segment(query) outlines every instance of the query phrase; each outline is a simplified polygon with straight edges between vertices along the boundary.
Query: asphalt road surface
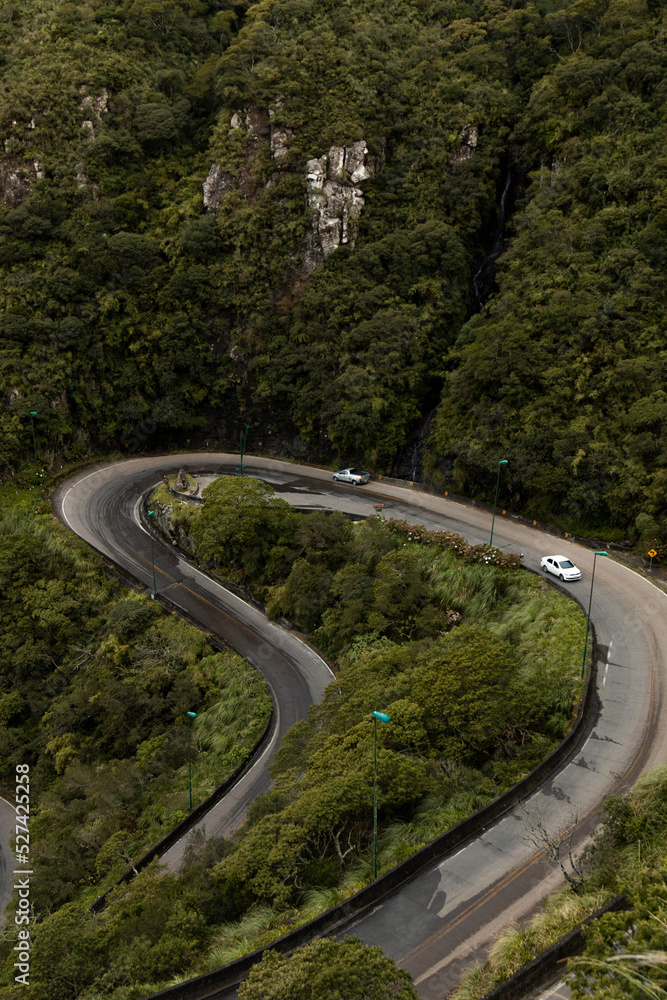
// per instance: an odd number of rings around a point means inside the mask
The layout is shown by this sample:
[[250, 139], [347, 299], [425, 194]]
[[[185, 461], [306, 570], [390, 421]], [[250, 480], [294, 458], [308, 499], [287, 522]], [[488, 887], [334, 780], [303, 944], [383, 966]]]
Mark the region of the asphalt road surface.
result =
[[[613, 559], [598, 558], [591, 616], [597, 629], [599, 655], [597, 689], [599, 706], [582, 746], [538, 791], [471, 842], [389, 897], [348, 929], [367, 943], [378, 944], [413, 974], [421, 997], [442, 1000], [472, 960], [482, 957], [497, 932], [513, 920], [525, 918], [560, 881], [559, 873], [547, 868], [532, 839], [538, 821], [554, 836], [572, 826], [575, 845], [582, 842], [596, 825], [598, 805], [604, 796], [634, 782], [644, 769], [667, 759], [667, 725], [663, 722], [664, 668], [667, 653], [666, 594]], [[266, 768], [282, 732], [306, 713], [309, 702], [320, 698], [330, 676], [323, 660], [290, 633], [266, 622], [258, 612], [205, 577], [166, 545], [154, 543], [158, 589], [213, 633], [219, 634], [266, 675], [278, 707], [272, 745], [248, 776], [248, 780], [204, 822], [208, 833], [232, 831], [241, 822], [249, 801], [269, 785]], [[182, 467], [191, 472], [233, 473], [237, 457], [204, 453], [130, 460], [90, 469], [64, 483], [54, 494], [54, 507], [65, 523], [105, 555], [151, 586], [150, 537], [139, 521], [140, 496], [167, 473]], [[379, 480], [359, 488], [331, 483], [331, 473], [285, 462], [246, 456], [246, 472], [271, 482], [283, 496], [304, 505], [341, 508], [364, 517], [374, 512], [373, 504], [384, 502], [386, 517], [404, 517], [423, 526], [458, 531], [473, 543], [489, 540], [490, 515], [462, 504]], [[582, 569], [582, 580], [563, 587], [587, 606], [593, 558], [591, 550], [500, 516], [496, 518], [494, 543], [504, 550], [523, 553], [524, 566], [537, 570], [542, 555], [564, 553]], [[168, 861], [177, 865], [178, 850]]]

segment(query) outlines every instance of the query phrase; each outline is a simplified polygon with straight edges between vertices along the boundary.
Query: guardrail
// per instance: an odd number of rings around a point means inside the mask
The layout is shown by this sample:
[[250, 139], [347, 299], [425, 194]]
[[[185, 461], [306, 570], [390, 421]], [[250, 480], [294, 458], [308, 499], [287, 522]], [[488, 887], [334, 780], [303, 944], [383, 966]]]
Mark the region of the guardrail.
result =
[[503, 982], [484, 994], [482, 1000], [524, 1000], [528, 990], [543, 989], [555, 982], [565, 973], [563, 964], [566, 960], [579, 954], [584, 950], [586, 942], [586, 930], [589, 925], [607, 913], [629, 909], [629, 905], [623, 896], [616, 896], [575, 927], [569, 932]]
[[[477, 812], [443, 834], [378, 879], [343, 902], [266, 946], [256, 950], [218, 969], [150, 995], [149, 1000], [206, 1000], [238, 985], [268, 949], [288, 953], [316, 938], [341, 932], [351, 921], [358, 919], [392, 893], [426, 870], [436, 861], [441, 861], [483, 832], [486, 827], [498, 819], [534, 791], [576, 751], [585, 734], [596, 699], [595, 686], [597, 659], [597, 641], [594, 625], [591, 621], [591, 668], [588, 673], [582, 701], [573, 727], [558, 747], [517, 784]], [[134, 866], [137, 871], [164, 853], [205, 814], [214, 795], [221, 798], [230, 786], [225, 782], [210, 798], [200, 805], [194, 820], [195, 811], [165, 837]], [[109, 560], [117, 576], [144, 590], [145, 586], [130, 574]], [[160, 595], [159, 600], [189, 620], [194, 620], [172, 602]], [[102, 909], [112, 885], [90, 908], [97, 912]], [[116, 886], [129, 882], [136, 873], [132, 868], [117, 881]], [[246, 761], [242, 769], [251, 766], [251, 761]], [[238, 780], [240, 774], [228, 781]]]
[[[620, 551], [632, 551], [633, 545], [629, 541], [615, 542], [583, 535], [576, 535], [563, 529], [542, 522], [510, 511], [499, 504], [496, 508], [496, 520], [509, 520], [529, 527], [533, 527], [542, 533], [549, 534], [591, 548], [598, 549], [603, 547]], [[493, 504], [473, 499], [447, 490], [436, 489], [422, 483], [381, 475], [372, 474], [371, 481], [375, 480], [395, 486], [413, 490], [443, 499], [447, 499], [465, 506], [483, 511], [491, 515], [494, 508]]]

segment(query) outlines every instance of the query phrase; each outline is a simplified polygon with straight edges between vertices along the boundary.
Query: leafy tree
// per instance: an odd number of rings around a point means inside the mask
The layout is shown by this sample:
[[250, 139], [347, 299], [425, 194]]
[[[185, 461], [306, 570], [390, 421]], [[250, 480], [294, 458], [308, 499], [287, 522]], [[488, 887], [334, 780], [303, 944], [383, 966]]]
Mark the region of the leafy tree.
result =
[[433, 649], [427, 662], [416, 668], [412, 695], [424, 710], [424, 724], [435, 744], [448, 757], [459, 760], [474, 760], [492, 748], [511, 718], [512, 690], [518, 664], [511, 646], [495, 637], [492, 632], [478, 626], [468, 626], [456, 630], [438, 643], [437, 654]]
[[138, 106], [135, 113], [135, 127], [142, 143], [161, 146], [176, 137], [178, 130], [171, 110], [165, 105], [157, 103], [146, 103]]
[[349, 1000], [411, 1000], [417, 997], [410, 975], [404, 970], [400, 970], [392, 960], [384, 956], [380, 948], [363, 945], [357, 938], [347, 938], [341, 942], [325, 938], [299, 949], [290, 956], [284, 956], [272, 951], [266, 952], [261, 962], [253, 967], [247, 979], [239, 987], [239, 1000], [335, 1000], [342, 996]]
[[216, 560], [221, 566], [241, 569], [245, 572], [257, 571], [268, 554], [278, 525], [291, 517], [291, 509], [287, 502], [275, 496], [273, 488], [264, 483], [247, 476], [237, 477], [220, 477], [203, 490], [204, 506], [200, 517], [193, 523], [192, 532], [203, 557]]
[[267, 613], [274, 618], [281, 614], [291, 616], [306, 627], [311, 628], [317, 625], [329, 602], [333, 574], [325, 567], [311, 563], [303, 558], [293, 563], [288, 578], [282, 586], [273, 589], [267, 606]]

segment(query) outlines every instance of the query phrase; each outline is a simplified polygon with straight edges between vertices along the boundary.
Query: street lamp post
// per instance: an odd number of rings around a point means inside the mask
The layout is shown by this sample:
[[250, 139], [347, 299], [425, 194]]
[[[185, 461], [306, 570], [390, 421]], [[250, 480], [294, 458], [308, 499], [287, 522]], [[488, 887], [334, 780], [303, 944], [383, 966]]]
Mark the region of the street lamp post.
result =
[[191, 721], [197, 717], [197, 713], [190, 711], [187, 712], [188, 720], [188, 764], [189, 786], [189, 814], [192, 810], [192, 788], [191, 765]]
[[241, 475], [243, 475], [244, 467], [243, 461], [247, 438], [248, 430], [250, 429], [250, 425], [245, 425], [245, 433], [241, 432], [240, 443], [240, 467], [237, 468], [237, 471], [240, 471]]
[[489, 545], [492, 545], [493, 541], [493, 537], [495, 520], [496, 510], [499, 488], [500, 475], [501, 467], [508, 464], [508, 460], [500, 460], [498, 465], [497, 481], [494, 502], [492, 524]]
[[391, 722], [390, 718], [387, 714], [373, 710], [373, 758], [374, 768], [373, 791], [373, 880], [377, 879], [377, 722], [378, 720], [385, 724]]
[[[152, 599], [157, 600], [156, 578], [154, 554], [154, 542], [152, 533], [150, 533], [151, 551], [152, 574], [153, 584]], [[155, 515], [155, 510], [148, 511], [148, 516], [151, 517]]]
[[594, 560], [589, 599], [585, 640], [582, 660], [581, 675], [582, 679], [584, 676], [589, 632], [593, 590], [595, 575], [596, 560], [598, 556], [607, 557], [608, 553], [605, 551], [596, 551], [594, 554]]

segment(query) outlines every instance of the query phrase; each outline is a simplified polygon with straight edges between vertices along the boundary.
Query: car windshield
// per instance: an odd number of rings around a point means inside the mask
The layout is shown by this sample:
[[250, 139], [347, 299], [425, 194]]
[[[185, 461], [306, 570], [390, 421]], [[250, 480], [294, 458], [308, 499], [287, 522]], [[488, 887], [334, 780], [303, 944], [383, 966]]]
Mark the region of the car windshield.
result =
[[574, 568], [574, 564], [569, 560], [565, 559], [567, 560], [561, 560], [559, 564], [561, 568], [565, 569]]

